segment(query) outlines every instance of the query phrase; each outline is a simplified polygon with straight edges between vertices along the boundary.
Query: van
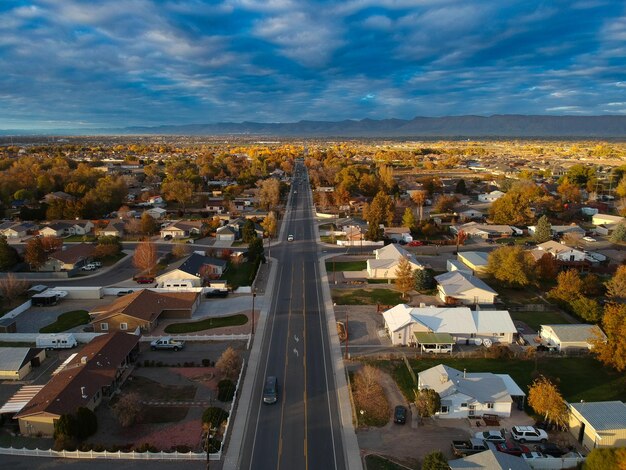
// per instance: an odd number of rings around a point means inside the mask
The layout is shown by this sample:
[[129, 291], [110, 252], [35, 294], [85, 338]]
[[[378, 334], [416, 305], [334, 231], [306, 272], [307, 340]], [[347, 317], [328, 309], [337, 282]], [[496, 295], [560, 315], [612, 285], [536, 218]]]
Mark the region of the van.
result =
[[272, 404], [277, 402], [277, 378], [274, 376], [268, 376], [265, 381], [263, 392], [263, 402], [267, 404]]

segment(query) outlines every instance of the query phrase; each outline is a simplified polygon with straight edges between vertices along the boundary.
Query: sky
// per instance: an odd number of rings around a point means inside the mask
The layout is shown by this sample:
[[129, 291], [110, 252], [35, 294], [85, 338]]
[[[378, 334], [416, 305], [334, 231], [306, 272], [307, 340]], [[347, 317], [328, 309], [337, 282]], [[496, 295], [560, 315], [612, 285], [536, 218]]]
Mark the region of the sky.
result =
[[0, 0], [0, 129], [112, 128], [130, 126], [252, 121], [259, 122], [293, 122], [304, 120], [378, 119], [457, 115], [528, 114], [581, 115], [626, 114], [626, 1], [616, 0], [360, 0]]

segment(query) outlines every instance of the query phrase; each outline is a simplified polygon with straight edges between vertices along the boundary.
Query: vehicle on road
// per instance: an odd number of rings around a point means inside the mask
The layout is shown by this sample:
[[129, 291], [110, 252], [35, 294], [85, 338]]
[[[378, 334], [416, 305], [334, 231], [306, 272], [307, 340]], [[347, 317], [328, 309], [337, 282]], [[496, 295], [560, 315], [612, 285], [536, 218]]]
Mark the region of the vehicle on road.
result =
[[205, 298], [224, 298], [228, 296], [228, 289], [212, 289], [214, 290], [209, 290], [205, 292]]
[[174, 340], [173, 338], [168, 336], [169, 337], [162, 337], [151, 342], [150, 344], [151, 350], [169, 350], [178, 351], [184, 348], [185, 342], [183, 341]]
[[524, 453], [531, 452], [531, 449], [524, 445], [508, 441], [510, 442], [498, 443], [495, 444], [496, 448], [498, 451], [512, 455], [519, 456]]
[[287, 240], [289, 242], [290, 242], [294, 241], [294, 236], [291, 234], [289, 234]]
[[594, 238], [587, 236], [583, 237], [582, 236], [582, 240], [588, 242], [594, 242], [598, 241]]
[[482, 439], [478, 438], [472, 438], [468, 440], [453, 440], [451, 445], [452, 451], [454, 455], [460, 457], [464, 457], [478, 453], [488, 450], [488, 446]]
[[90, 264], [92, 264], [97, 268], [103, 267], [102, 266], [102, 262], [98, 261], [94, 261]]
[[153, 277], [149, 277], [139, 276], [134, 279], [135, 281], [136, 282], [140, 284], [151, 284], [155, 282], [155, 280]]
[[268, 376], [265, 380], [263, 391], [263, 402], [267, 404], [272, 404], [277, 402], [277, 378], [274, 376]]
[[513, 426], [511, 429], [511, 435], [513, 439], [522, 443], [529, 442], [539, 442], [543, 443], [548, 441], [548, 436], [546, 432], [533, 426]]
[[501, 432], [496, 430], [487, 431], [477, 432], [474, 437], [477, 439], [479, 439], [490, 442], [505, 442], [506, 440]]
[[399, 424], [404, 424], [406, 423], [407, 413], [407, 409], [404, 405], [399, 405], [395, 407], [394, 412], [394, 423]]

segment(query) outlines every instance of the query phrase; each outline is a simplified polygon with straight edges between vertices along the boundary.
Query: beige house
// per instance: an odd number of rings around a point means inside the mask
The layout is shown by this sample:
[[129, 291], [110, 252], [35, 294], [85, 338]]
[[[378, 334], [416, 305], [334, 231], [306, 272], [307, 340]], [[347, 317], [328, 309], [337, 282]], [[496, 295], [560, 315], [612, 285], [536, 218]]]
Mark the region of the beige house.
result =
[[488, 264], [488, 253], [484, 252], [474, 251], [468, 251], [466, 252], [459, 252], [456, 258], [460, 261], [466, 266], [471, 269], [474, 274], [483, 274], [487, 272]]
[[180, 281], [188, 281], [191, 287], [199, 287], [203, 286], [205, 281], [219, 278], [223, 273], [228, 265], [227, 261], [220, 259], [201, 255], [197, 253], [193, 253], [177, 268], [163, 274], [157, 277], [156, 281], [161, 287], [166, 287], [173, 282]]
[[589, 350], [593, 348], [592, 341], [598, 339], [606, 340], [606, 336], [601, 329], [597, 325], [581, 324], [559, 324], [555, 325], [540, 325], [539, 335], [547, 345], [556, 347], [558, 351], [577, 350], [585, 349]]
[[50, 437], [54, 435], [54, 424], [62, 415], [75, 413], [80, 406], [93, 410], [100, 404], [103, 399], [112, 396], [113, 392], [120, 386], [129, 374], [133, 362], [138, 352], [138, 336], [120, 333], [97, 336], [81, 349], [79, 353], [38, 392], [14, 417], [18, 420], [21, 434], [29, 436], [39, 435]]
[[624, 217], [606, 214], [601, 214], [599, 213], [592, 216], [592, 223], [597, 226], [602, 225], [608, 226], [612, 225], [616, 225], [624, 221], [625, 219]]
[[46, 357], [45, 349], [37, 348], [11, 347], [2, 347], [0, 350], [0, 380], [21, 380], [35, 367], [40, 365]]
[[95, 245], [91, 244], [80, 243], [67, 246], [65, 246], [60, 250], [58, 250], [51, 254], [46, 262], [40, 269], [40, 271], [70, 271], [79, 268], [87, 263], [92, 259], [95, 252]]
[[442, 301], [448, 304], [463, 304], [467, 305], [478, 304], [494, 304], [497, 293], [481, 279], [458, 270], [435, 276], [437, 282], [438, 294]]
[[396, 244], [390, 244], [382, 248], [374, 250], [375, 259], [368, 259], [366, 263], [367, 269], [367, 276], [371, 279], [396, 279], [398, 266], [403, 257], [409, 260], [412, 270], [424, 269], [424, 266], [416, 259], [414, 255]]
[[173, 223], [162, 229], [161, 228], [160, 235], [162, 239], [169, 235], [172, 238], [184, 238], [188, 237], [192, 235], [198, 235], [201, 233], [204, 226], [204, 223], [200, 221], [178, 221]]
[[599, 447], [626, 447], [626, 404], [620, 401], [592, 402], [583, 402], [577, 403], [572, 403], [568, 405], [570, 413], [569, 418], [569, 430], [575, 438], [589, 450]]

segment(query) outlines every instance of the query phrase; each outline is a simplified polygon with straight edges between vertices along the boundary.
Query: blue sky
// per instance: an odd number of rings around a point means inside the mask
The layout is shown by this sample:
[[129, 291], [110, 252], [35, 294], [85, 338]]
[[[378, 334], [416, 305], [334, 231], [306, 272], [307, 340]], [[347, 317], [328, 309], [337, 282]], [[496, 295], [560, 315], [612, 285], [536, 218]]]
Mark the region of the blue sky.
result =
[[1, 0], [0, 13], [0, 129], [86, 128], [235, 121], [282, 122], [309, 120], [377, 119], [472, 114], [626, 114], [626, 3], [620, 0], [318, 0]]

